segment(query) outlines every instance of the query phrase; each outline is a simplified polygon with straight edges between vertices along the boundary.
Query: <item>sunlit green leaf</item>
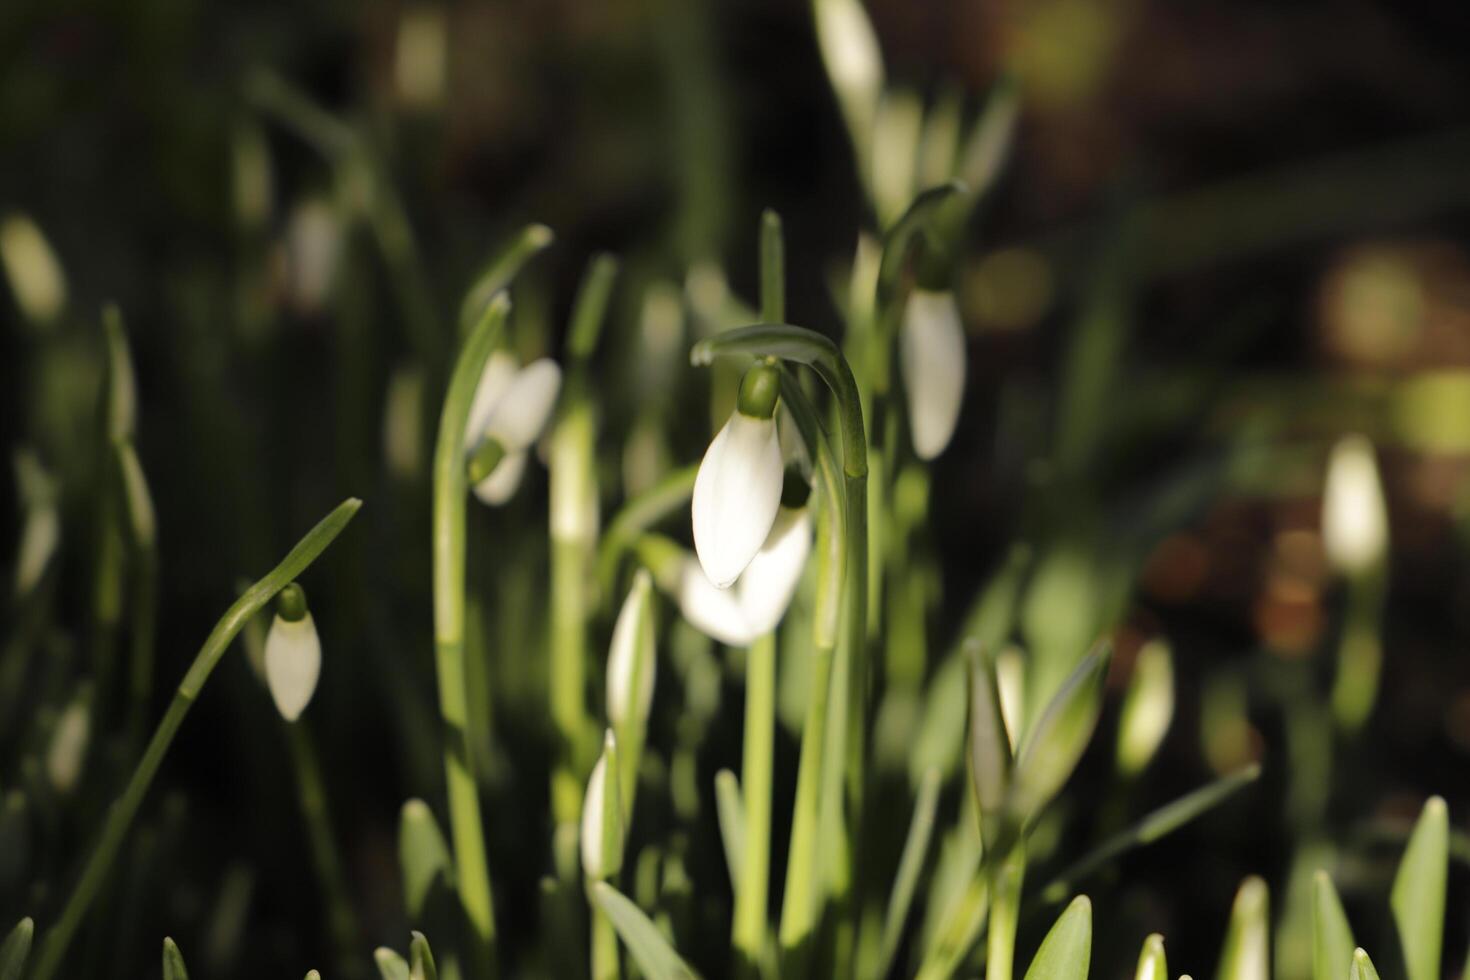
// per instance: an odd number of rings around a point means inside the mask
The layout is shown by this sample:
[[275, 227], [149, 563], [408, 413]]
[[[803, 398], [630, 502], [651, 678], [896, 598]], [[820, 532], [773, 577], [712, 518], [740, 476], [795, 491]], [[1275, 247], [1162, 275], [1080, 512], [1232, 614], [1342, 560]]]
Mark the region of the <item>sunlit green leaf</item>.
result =
[[1349, 971], [1355, 946], [1353, 935], [1338, 894], [1328, 873], [1320, 870], [1315, 874], [1313, 911], [1314, 925], [1314, 946], [1313, 969], [1314, 980], [1339, 980]]
[[34, 931], [34, 921], [29, 917], [24, 917], [16, 924], [0, 946], [0, 980], [20, 980], [30, 949]]
[[1089, 971], [1092, 933], [1092, 912], [1090, 900], [1085, 896], [1077, 896], [1059, 917], [1043, 941], [1025, 975], [1025, 980], [1086, 980]]
[[651, 980], [690, 980], [698, 975], [677, 953], [654, 924], [632, 901], [606, 882], [594, 882], [589, 887], [589, 894], [598, 907], [608, 916], [622, 941], [644, 974]]
[[163, 942], [162, 963], [162, 972], [163, 980], [188, 980], [188, 975], [182, 955], [174, 941], [170, 938], [166, 937]]
[[1394, 880], [1390, 903], [1404, 956], [1409, 980], [1437, 980], [1440, 975], [1447, 881], [1449, 837], [1447, 808], [1444, 799], [1436, 796], [1427, 801], [1411, 836]]

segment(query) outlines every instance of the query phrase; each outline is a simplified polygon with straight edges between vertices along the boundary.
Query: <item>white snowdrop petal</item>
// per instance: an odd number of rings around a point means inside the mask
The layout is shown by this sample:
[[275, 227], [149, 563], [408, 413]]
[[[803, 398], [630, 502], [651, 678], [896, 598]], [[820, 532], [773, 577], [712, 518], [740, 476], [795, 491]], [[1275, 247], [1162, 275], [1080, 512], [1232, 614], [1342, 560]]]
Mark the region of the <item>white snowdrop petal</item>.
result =
[[917, 456], [925, 460], [936, 458], [949, 443], [957, 422], [963, 396], [966, 371], [965, 335], [957, 304], [951, 292], [915, 290], [907, 301], [900, 335], [902, 369], [908, 403], [912, 439]]
[[311, 700], [319, 678], [321, 666], [321, 650], [319, 637], [311, 614], [307, 613], [300, 621], [290, 622], [277, 615], [273, 621], [266, 640], [264, 658], [267, 683], [281, 715], [288, 721], [295, 721]]
[[698, 470], [692, 500], [693, 534], [696, 552], [708, 578], [722, 589], [730, 586], [754, 557], [768, 536], [779, 506], [783, 480], [783, 466], [775, 421], [750, 418], [736, 411], [712, 441]]
[[528, 448], [535, 442], [548, 422], [561, 387], [562, 373], [560, 367], [550, 359], [542, 358], [528, 365], [516, 374], [509, 387], [490, 416], [484, 433], [498, 440], [511, 452]]
[[490, 475], [474, 485], [473, 492], [480, 501], [490, 506], [501, 506], [513, 497], [520, 484], [529, 454], [523, 450], [506, 456], [496, 466]]
[[677, 599], [681, 613], [688, 622], [710, 638], [732, 646], [747, 646], [759, 635], [749, 627], [735, 591], [719, 589], [711, 582], [698, 562], [690, 559], [685, 561], [679, 572]]
[[14, 583], [16, 596], [26, 596], [38, 585], [60, 542], [61, 531], [60, 518], [56, 508], [50, 504], [32, 509], [26, 516], [22, 529], [16, 562]]
[[774, 629], [785, 613], [796, 590], [811, 549], [812, 537], [811, 520], [807, 509], [781, 508], [766, 542], [740, 577], [734, 589], [745, 620], [754, 634], [761, 635]]
[[[648, 717], [655, 685], [656, 658], [653, 654], [653, 626], [650, 603], [652, 580], [647, 569], [639, 571], [621, 609], [613, 631], [607, 668], [607, 709], [609, 720], [615, 725], [622, 725], [632, 708], [634, 716], [641, 724]], [[637, 673], [637, 697], [632, 698]]]
[[1325, 550], [1332, 566], [1341, 573], [1358, 574], [1368, 570], [1381, 561], [1388, 544], [1387, 513], [1372, 444], [1362, 435], [1351, 435], [1340, 439], [1331, 452], [1323, 495], [1322, 530]]
[[491, 353], [485, 362], [472, 399], [465, 435], [465, 452], [473, 451], [484, 436], [493, 413], [517, 376], [517, 363], [514, 357], [505, 351], [498, 350]]
[[875, 99], [882, 85], [884, 71], [878, 42], [870, 20], [859, 0], [823, 0], [815, 4], [816, 29], [820, 50], [835, 87], [843, 98], [858, 99]]
[[64, 309], [67, 289], [65, 276], [53, 250], [38, 226], [27, 215], [11, 214], [0, 223], [0, 260], [17, 304], [29, 320], [38, 323], [46, 323], [56, 318]]
[[86, 704], [79, 700], [68, 705], [58, 720], [46, 756], [46, 771], [52, 786], [60, 793], [65, 794], [75, 787], [80, 776], [90, 735], [90, 715]]

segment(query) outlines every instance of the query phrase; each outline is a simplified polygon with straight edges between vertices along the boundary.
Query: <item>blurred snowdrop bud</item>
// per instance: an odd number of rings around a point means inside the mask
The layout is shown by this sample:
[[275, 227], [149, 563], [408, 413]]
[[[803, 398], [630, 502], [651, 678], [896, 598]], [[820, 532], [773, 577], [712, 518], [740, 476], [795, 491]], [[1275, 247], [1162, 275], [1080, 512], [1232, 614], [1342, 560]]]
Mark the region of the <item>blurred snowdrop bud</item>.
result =
[[849, 126], [860, 146], [866, 146], [866, 138], [871, 132], [873, 114], [884, 84], [884, 71], [880, 48], [870, 20], [860, 0], [814, 0], [815, 27], [820, 51], [826, 70]]
[[1003, 716], [1010, 745], [1013, 753], [1018, 746], [1025, 722], [1025, 668], [1021, 651], [1013, 645], [1004, 649], [996, 658], [996, 679]]
[[977, 641], [967, 641], [970, 688], [968, 757], [975, 796], [987, 841], [993, 841], [991, 819], [1003, 808], [1010, 781], [1012, 754], [1010, 740], [1005, 727], [994, 659], [986, 654]]
[[294, 722], [311, 700], [319, 678], [321, 665], [321, 650], [319, 636], [307, 606], [304, 592], [299, 585], [293, 583], [282, 590], [278, 600], [277, 611], [266, 639], [264, 656], [266, 680], [279, 712], [286, 721]]
[[90, 715], [86, 694], [73, 699], [61, 713], [51, 738], [45, 761], [47, 778], [58, 793], [67, 794], [75, 787], [80, 776], [90, 736]]
[[938, 456], [948, 445], [955, 429], [963, 397], [966, 372], [965, 334], [953, 292], [915, 289], [907, 299], [900, 335], [902, 369], [908, 404], [912, 441], [918, 458], [928, 461]]
[[342, 229], [331, 206], [322, 200], [308, 200], [297, 205], [292, 211], [288, 224], [286, 247], [290, 303], [298, 313], [314, 314], [326, 304], [335, 280], [342, 247]]
[[395, 367], [389, 378], [385, 401], [383, 436], [384, 455], [389, 472], [396, 478], [406, 481], [420, 479], [423, 471], [425, 452], [422, 436], [425, 375], [420, 367], [405, 364]]
[[415, 798], [407, 800], [401, 809], [398, 841], [400, 868], [404, 885], [405, 902], [410, 918], [419, 920], [435, 882], [441, 880], [448, 881], [452, 876], [452, 863], [447, 843], [429, 807], [423, 800]]
[[1236, 895], [1217, 973], [1218, 980], [1269, 980], [1269, 894], [1267, 884], [1260, 877], [1252, 876], [1243, 881]]
[[889, 227], [902, 215], [914, 196], [919, 147], [923, 123], [923, 105], [917, 92], [904, 88], [889, 91], [879, 100], [873, 126], [871, 168], [872, 193], [882, 226]]
[[17, 495], [23, 515], [14, 573], [14, 593], [17, 598], [28, 596], [39, 583], [60, 543], [61, 525], [54, 481], [41, 464], [35, 453], [27, 448], [16, 452], [14, 461], [17, 485]]
[[1154, 639], [1144, 645], [1137, 654], [1121, 710], [1117, 747], [1117, 763], [1120, 773], [1128, 777], [1137, 776], [1153, 758], [1168, 731], [1173, 717], [1175, 698], [1171, 650], [1163, 639]]
[[437, 7], [415, 6], [405, 10], [400, 21], [395, 50], [394, 77], [398, 98], [402, 105], [415, 109], [432, 109], [443, 103], [448, 80], [448, 31], [444, 12]]
[[35, 325], [43, 326], [58, 318], [65, 304], [67, 287], [64, 274], [55, 254], [38, 226], [25, 214], [10, 214], [0, 224], [0, 261], [17, 304], [25, 317]]
[[1388, 545], [1388, 525], [1385, 501], [1371, 442], [1361, 435], [1348, 435], [1334, 445], [1329, 459], [1323, 496], [1322, 527], [1325, 548], [1330, 564], [1340, 574], [1355, 576], [1371, 571], [1383, 561]]
[[775, 368], [762, 364], [750, 369], [742, 381], [736, 409], [710, 445], [700, 465], [693, 490], [692, 509], [693, 537], [698, 558], [710, 580], [719, 588], [728, 588], [749, 564], [768, 537], [778, 511], [784, 479], [784, 469], [774, 416], [780, 376]]
[[651, 577], [647, 569], [639, 569], [614, 626], [607, 668], [607, 714], [614, 726], [621, 727], [628, 719], [641, 727], [647, 721], [654, 691], [657, 665], [656, 659]]
[[767, 539], [740, 577], [735, 587], [739, 606], [752, 636], [762, 635], [774, 629], [785, 613], [797, 589], [812, 546], [812, 523], [807, 507], [791, 508], [782, 506]]
[[1163, 940], [1160, 934], [1154, 933], [1147, 937], [1141, 952], [1135, 975], [1135, 980], [1169, 980]]
[[603, 751], [590, 776], [584, 798], [581, 822], [581, 852], [584, 875], [591, 880], [602, 880], [616, 874], [621, 868], [624, 835], [617, 778], [608, 780], [608, 772], [617, 773], [616, 738], [610, 729], [605, 735]]
[[236, 219], [240, 227], [249, 230], [260, 228], [269, 218], [273, 195], [273, 184], [268, 146], [264, 133], [259, 125], [249, 121], [236, 124], [232, 136], [232, 193]]
[[503, 454], [488, 474], [474, 480], [473, 492], [484, 504], [495, 506], [507, 502], [519, 487], [530, 449], [547, 425], [554, 410], [562, 381], [562, 370], [553, 360], [542, 358], [520, 369], [511, 355], [497, 350], [487, 361], [473, 399], [466, 434], [466, 451], [472, 451], [486, 441], [493, 442]]

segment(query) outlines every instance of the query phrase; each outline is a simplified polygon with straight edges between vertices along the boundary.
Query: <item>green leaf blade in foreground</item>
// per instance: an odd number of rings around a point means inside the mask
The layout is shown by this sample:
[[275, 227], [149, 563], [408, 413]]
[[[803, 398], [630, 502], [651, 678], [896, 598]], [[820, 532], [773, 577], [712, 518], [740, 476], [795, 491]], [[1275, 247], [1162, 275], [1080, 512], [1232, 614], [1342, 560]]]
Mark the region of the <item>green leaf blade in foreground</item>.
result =
[[622, 941], [643, 973], [651, 980], [695, 980], [699, 976], [678, 954], [659, 930], [635, 904], [615, 888], [605, 882], [597, 882], [589, 885], [589, 894], [598, 907], [608, 916]]
[[1243, 881], [1236, 896], [1217, 974], [1217, 980], [1269, 980], [1269, 893], [1266, 883], [1260, 877], [1252, 876]]
[[1320, 869], [1315, 875], [1313, 916], [1314, 920], [1314, 940], [1313, 973], [1314, 980], [1339, 980], [1350, 972], [1356, 944], [1342, 904], [1330, 876]]
[[30, 950], [34, 929], [34, 921], [29, 917], [25, 917], [18, 922], [0, 946], [0, 980], [20, 980], [24, 966]]
[[443, 879], [446, 883], [452, 880], [452, 862], [447, 843], [428, 805], [422, 800], [414, 798], [406, 801], [401, 810], [398, 844], [401, 872], [403, 877], [406, 909], [411, 922], [418, 922], [423, 913], [424, 906], [436, 880]]
[[412, 935], [410, 946], [410, 980], [437, 980], [437, 971], [434, 959], [428, 942], [423, 933], [415, 931]]
[[1447, 808], [1444, 800], [1436, 795], [1427, 801], [1410, 838], [1392, 887], [1390, 904], [1403, 951], [1408, 980], [1436, 980], [1440, 975], [1448, 864], [1449, 834]]
[[1070, 777], [1090, 741], [1101, 711], [1103, 686], [1111, 656], [1111, 643], [1102, 639], [1081, 661], [1054, 696], [1021, 746], [1016, 759], [1009, 805], [1015, 819], [1028, 824], [1054, 797]]
[[163, 980], [188, 980], [188, 975], [182, 955], [176, 943], [169, 937], [164, 938], [162, 952], [162, 974]]
[[408, 962], [399, 954], [391, 948], [385, 946], [377, 948], [374, 952], [374, 958], [376, 965], [383, 980], [411, 980], [410, 968]]
[[1147, 937], [1142, 948], [1135, 975], [1135, 980], [1169, 980], [1163, 937], [1156, 933]]
[[1089, 971], [1092, 930], [1091, 901], [1085, 896], [1077, 896], [1059, 917], [1043, 941], [1025, 975], [1025, 980], [1086, 980]]
[[1379, 980], [1379, 976], [1368, 954], [1363, 949], [1359, 948], [1354, 950], [1351, 961], [1349, 980]]

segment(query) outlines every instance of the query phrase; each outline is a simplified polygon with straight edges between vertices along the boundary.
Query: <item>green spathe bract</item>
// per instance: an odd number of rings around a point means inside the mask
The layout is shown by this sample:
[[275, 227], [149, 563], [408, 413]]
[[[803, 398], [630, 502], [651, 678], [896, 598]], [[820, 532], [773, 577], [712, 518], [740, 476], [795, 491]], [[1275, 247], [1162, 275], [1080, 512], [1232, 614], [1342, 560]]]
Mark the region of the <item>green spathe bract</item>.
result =
[[1447, 807], [1443, 799], [1436, 796], [1428, 800], [1411, 835], [1392, 887], [1390, 903], [1403, 951], [1409, 980], [1436, 980], [1440, 975], [1448, 868], [1449, 834]]
[[1025, 980], [1086, 980], [1089, 971], [1092, 929], [1092, 904], [1086, 896], [1077, 896], [1058, 919], [1043, 941], [1025, 975]]
[[1326, 871], [1318, 870], [1314, 876], [1313, 909], [1314, 939], [1313, 946], [1313, 980], [1338, 980], [1349, 972], [1356, 944], [1344, 910], [1331, 878]]

